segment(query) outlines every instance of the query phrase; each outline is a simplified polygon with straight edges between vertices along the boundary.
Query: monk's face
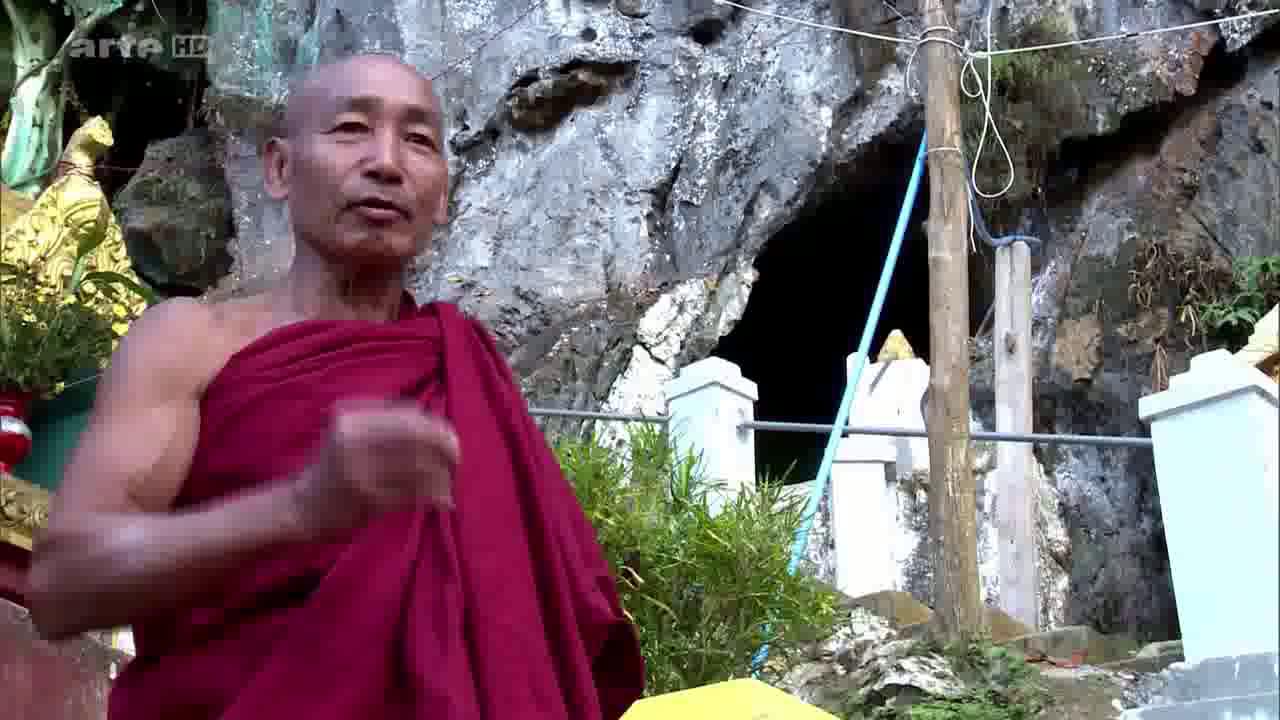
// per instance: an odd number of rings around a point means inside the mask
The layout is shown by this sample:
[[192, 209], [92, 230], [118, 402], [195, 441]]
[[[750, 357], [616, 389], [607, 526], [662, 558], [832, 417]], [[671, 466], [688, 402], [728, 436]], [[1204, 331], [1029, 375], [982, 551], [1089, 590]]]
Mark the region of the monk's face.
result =
[[429, 245], [433, 227], [446, 221], [448, 170], [443, 148], [441, 112], [429, 81], [414, 69], [391, 58], [365, 56], [318, 68], [291, 100], [286, 116], [284, 137], [271, 140], [266, 149], [266, 185], [273, 198], [287, 199], [296, 237], [322, 256], [337, 262], [362, 265], [402, 265]]

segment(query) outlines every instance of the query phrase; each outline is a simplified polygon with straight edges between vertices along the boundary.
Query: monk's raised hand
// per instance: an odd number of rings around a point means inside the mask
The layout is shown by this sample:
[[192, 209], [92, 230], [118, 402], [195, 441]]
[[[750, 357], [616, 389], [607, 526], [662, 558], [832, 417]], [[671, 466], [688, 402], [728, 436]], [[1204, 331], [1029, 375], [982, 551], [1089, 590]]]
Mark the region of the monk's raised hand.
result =
[[319, 534], [358, 527], [368, 522], [379, 513], [425, 503], [448, 507], [452, 504], [451, 482], [453, 471], [459, 459], [459, 442], [447, 420], [426, 414], [413, 404], [345, 403], [336, 410], [328, 442], [312, 465], [299, 479], [297, 498], [300, 519], [307, 531]]

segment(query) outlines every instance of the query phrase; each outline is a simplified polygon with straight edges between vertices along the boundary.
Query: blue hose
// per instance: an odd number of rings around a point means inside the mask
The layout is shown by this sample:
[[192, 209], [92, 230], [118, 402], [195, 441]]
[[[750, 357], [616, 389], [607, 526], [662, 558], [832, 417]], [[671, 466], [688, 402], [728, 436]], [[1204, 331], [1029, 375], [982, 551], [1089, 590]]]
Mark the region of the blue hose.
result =
[[[927, 135], [921, 139], [916, 159], [869, 314], [863, 330], [832, 430], [829, 436], [819, 469], [811, 489], [801, 527], [795, 539], [788, 568], [790, 573], [795, 573], [806, 550], [810, 530], [828, 486], [835, 453], [848, 421], [854, 398], [878, 324], [893, 272], [898, 259], [906, 230], [912, 214], [926, 160]], [[756, 654], [753, 664], [757, 676], [767, 660], [769, 647], [767, 641]]]

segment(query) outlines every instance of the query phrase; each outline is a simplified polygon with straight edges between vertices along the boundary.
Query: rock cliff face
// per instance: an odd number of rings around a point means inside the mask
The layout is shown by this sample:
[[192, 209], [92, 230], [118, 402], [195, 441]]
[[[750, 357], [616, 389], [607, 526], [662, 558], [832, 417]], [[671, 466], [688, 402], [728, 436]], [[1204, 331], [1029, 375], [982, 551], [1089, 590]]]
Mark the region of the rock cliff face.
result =
[[[902, 69], [879, 47], [862, 50], [840, 38], [734, 11], [710, 2], [551, 3], [529, 12], [523, 4], [484, 2], [341, 2], [316, 4], [314, 15], [274, 17], [280, 41], [243, 47], [268, 5], [226, 5], [215, 12], [211, 91], [231, 134], [252, 144], [243, 119], [263, 117], [277, 100], [283, 80], [263, 68], [287, 72], [342, 46], [396, 52], [429, 71], [446, 73], [437, 81], [446, 105], [454, 160], [453, 220], [414, 280], [418, 295], [456, 300], [492, 324], [535, 398], [561, 406], [587, 408], [605, 401], [619, 372], [660, 379], [678, 362], [707, 352], [741, 313], [753, 278], [751, 261], [766, 241], [812, 200], [813, 191], [854, 166], [876, 139], [917, 123], [918, 110], [903, 90]], [[285, 225], [277, 207], [262, 211], [257, 165], [233, 155], [227, 170], [239, 211], [239, 271], [251, 276], [277, 266], [287, 251], [263, 252]], [[851, 20], [825, 6], [803, 2], [788, 10], [817, 21]], [[343, 40], [343, 26], [362, 30]]]
[[[748, 308], [761, 251], [784, 253], [785, 231], [902, 173], [922, 129], [921, 99], [906, 76], [913, 47], [854, 38], [760, 13], [909, 37], [921, 29], [915, 2], [752, 0], [753, 13], [704, 0], [552, 0], [312, 0], [303, 4], [243, 0], [210, 4], [207, 114], [223, 158], [234, 224], [232, 283], [250, 283], [285, 266], [292, 252], [285, 213], [264, 198], [255, 150], [293, 74], [319, 60], [356, 51], [391, 51], [435, 76], [446, 110], [453, 179], [450, 223], [412, 274], [417, 297], [454, 300], [492, 325], [535, 403], [582, 409], [661, 410], [661, 383], [683, 364], [712, 352]], [[1151, 387], [1153, 357], [1174, 373], [1185, 367], [1187, 344], [1171, 293], [1131, 298], [1131, 273], [1148, 241], [1220, 258], [1280, 252], [1280, 151], [1277, 127], [1280, 40], [1272, 18], [1002, 57], [992, 63], [995, 120], [1011, 150], [1017, 181], [1000, 202], [983, 204], [992, 229], [1036, 234], [1045, 244], [1035, 260], [1038, 431], [1137, 434], [1136, 400]], [[1071, 538], [1069, 621], [1163, 638], [1176, 630], [1151, 458], [1141, 451], [1074, 448], [1039, 452]], [[1247, 0], [1153, 3], [990, 0], [993, 48], [1009, 48], [1196, 22], [1280, 4]], [[959, 39], [984, 48], [988, 3], [959, 2]], [[991, 396], [987, 342], [975, 342], [975, 411], [989, 427]], [[879, 265], [892, 218], [882, 227], [860, 227], [867, 250], [854, 264]], [[979, 164], [979, 188], [998, 190], [1007, 176], [998, 152], [986, 152]], [[984, 252], [974, 256], [975, 320], [990, 300]], [[801, 282], [788, 300], [798, 315], [819, 313]], [[967, 131], [975, 142], [983, 114], [969, 101]], [[866, 309], [855, 303], [842, 308], [857, 330]], [[845, 338], [831, 359], [838, 368], [855, 340]], [[770, 352], [761, 338], [745, 354]], [[833, 409], [841, 388], [828, 388]]]
[[[1152, 251], [1220, 259], [1280, 253], [1280, 44], [1274, 29], [1232, 58], [1215, 51], [1203, 74], [1198, 92], [1187, 101], [1154, 108], [1110, 136], [1070, 144], [1053, 171], [1055, 185], [1046, 189], [1040, 208], [1022, 211], [1022, 221], [1047, 241], [1036, 279], [1035, 328], [1037, 343], [1036, 430], [1040, 432], [1140, 434], [1136, 403], [1167, 372], [1181, 372], [1204, 341], [1180, 318], [1181, 290], [1143, 272]], [[1129, 450], [1066, 446], [1036, 451], [1059, 491], [1072, 549], [1070, 622], [1092, 623], [1107, 632], [1134, 629], [1157, 636], [1176, 626], [1176, 610], [1171, 593], [1151, 454]], [[992, 417], [989, 339], [982, 340], [974, 372], [975, 404], [981, 415]]]

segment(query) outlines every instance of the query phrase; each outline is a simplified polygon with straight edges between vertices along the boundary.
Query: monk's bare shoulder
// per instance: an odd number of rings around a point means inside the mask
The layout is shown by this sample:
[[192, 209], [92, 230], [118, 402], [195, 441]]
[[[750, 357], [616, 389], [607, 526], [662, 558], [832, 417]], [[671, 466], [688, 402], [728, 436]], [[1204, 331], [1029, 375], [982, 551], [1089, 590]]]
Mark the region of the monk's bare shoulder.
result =
[[216, 314], [208, 305], [189, 299], [170, 299], [147, 309], [133, 322], [114, 353], [97, 388], [93, 412], [64, 471], [48, 530], [55, 535], [63, 529], [73, 529], [83, 516], [97, 512], [158, 511], [166, 509], [179, 490], [194, 451], [199, 427], [199, 400], [204, 387], [217, 371], [221, 335]]
[[170, 299], [149, 308], [133, 324], [122, 342], [115, 362], [122, 362], [145, 370], [146, 375], [176, 383], [180, 389], [200, 394], [216, 376], [229, 358], [259, 334], [269, 307], [264, 298], [257, 296], [216, 301], [181, 298]]
[[107, 378], [126, 384], [146, 378], [172, 392], [199, 394], [220, 366], [221, 345], [225, 344], [222, 314], [216, 306], [188, 298], [174, 298], [150, 307], [133, 322], [112, 359]]

